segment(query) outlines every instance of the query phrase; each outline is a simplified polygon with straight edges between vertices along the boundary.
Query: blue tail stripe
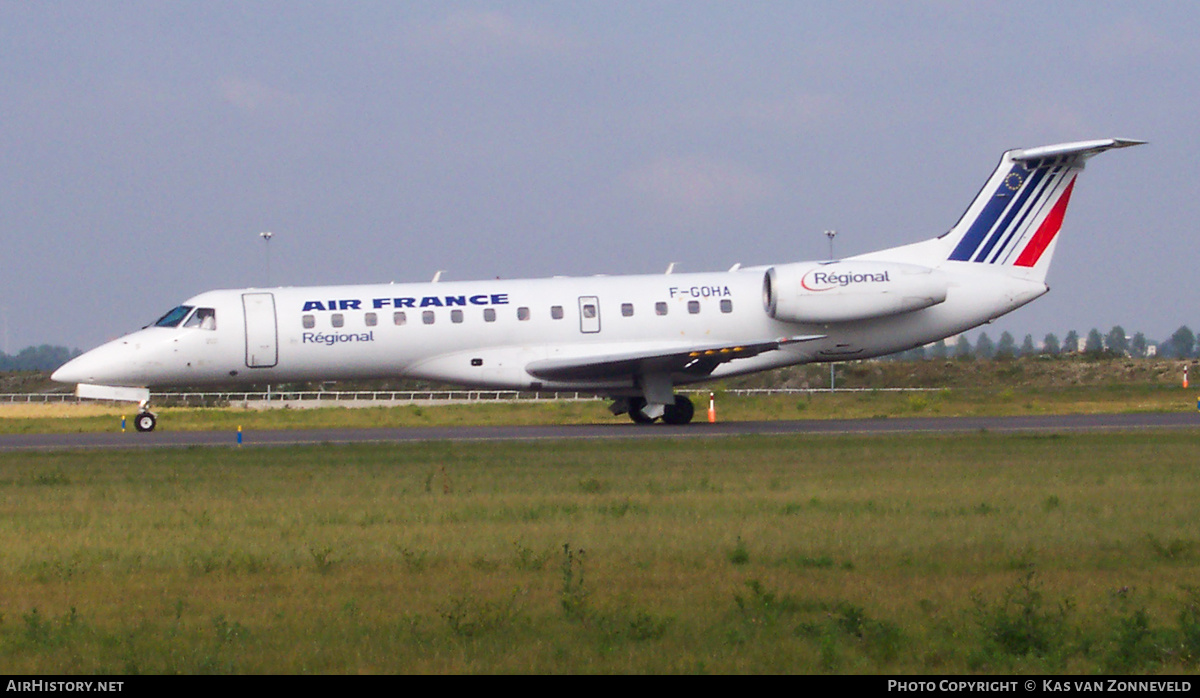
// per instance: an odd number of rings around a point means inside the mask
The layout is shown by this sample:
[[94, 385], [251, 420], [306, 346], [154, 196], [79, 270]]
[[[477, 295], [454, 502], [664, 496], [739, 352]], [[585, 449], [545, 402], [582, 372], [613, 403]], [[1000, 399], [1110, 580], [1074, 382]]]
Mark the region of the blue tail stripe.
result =
[[1049, 174], [1041, 184], [1039, 191], [1033, 193], [1034, 203], [1027, 208], [1013, 227], [1006, 238], [992, 256], [991, 263], [1007, 263], [1007, 259], [1018, 245], [1020, 239], [1025, 235], [1029, 221], [1035, 220], [1041, 211], [1051, 203], [1052, 195], [1062, 178], [1063, 168], [1056, 167], [1043, 170]]
[[[1042, 193], [1041, 184], [1047, 173], [1047, 168], [1041, 168], [1033, 171], [1025, 183], [1015, 203], [1009, 210], [1004, 220], [997, 229], [994, 235], [975, 258], [976, 262], [985, 262], [995, 247], [997, 257], [1011, 239], [1015, 231], [1020, 230], [1033, 206], [1026, 206], [1031, 198], [1035, 199]], [[1001, 243], [997, 249], [997, 242]], [[994, 256], [991, 262], [996, 261]]]
[[1007, 197], [999, 196], [1001, 189], [1005, 187], [1004, 183], [1008, 177], [1025, 168], [1019, 164], [1012, 168], [1007, 176], [1001, 179], [999, 185], [971, 226], [949, 257], [952, 261], [969, 261], [987, 234], [992, 228], [1011, 200]]
[[[1028, 172], [1026, 176], [1021, 176], [1021, 181], [1015, 198], [1008, 198], [1008, 206], [1000, 225], [996, 225], [996, 229], [991, 231], [991, 235], [984, 241], [983, 246], [974, 257], [973, 261], [983, 261], [987, 259], [992, 247], [1005, 235], [1013, 223], [1013, 219], [1018, 214], [1033, 190], [1028, 179]], [[1032, 176], [1037, 177], [1040, 173], [1034, 172]], [[1012, 171], [1016, 174], [1016, 167]]]

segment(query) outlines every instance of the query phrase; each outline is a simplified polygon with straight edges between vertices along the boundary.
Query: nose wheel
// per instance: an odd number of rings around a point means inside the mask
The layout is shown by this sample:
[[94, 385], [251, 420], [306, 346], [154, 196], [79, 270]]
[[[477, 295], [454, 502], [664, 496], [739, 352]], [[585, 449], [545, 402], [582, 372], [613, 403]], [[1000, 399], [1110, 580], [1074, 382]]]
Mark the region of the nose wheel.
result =
[[134, 426], [138, 432], [150, 432], [154, 430], [157, 422], [155, 415], [148, 411], [142, 411], [137, 414], [134, 421]]

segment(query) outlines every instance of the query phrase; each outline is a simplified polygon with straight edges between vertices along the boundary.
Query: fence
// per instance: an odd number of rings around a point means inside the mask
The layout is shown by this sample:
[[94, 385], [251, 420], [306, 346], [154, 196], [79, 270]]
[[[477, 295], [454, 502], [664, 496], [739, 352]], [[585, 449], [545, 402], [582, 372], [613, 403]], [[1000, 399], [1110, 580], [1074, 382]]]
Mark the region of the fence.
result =
[[[199, 405], [242, 403], [327, 403], [335, 406], [340, 403], [378, 402], [383, 403], [452, 402], [502, 402], [599, 400], [602, 396], [581, 392], [533, 392], [490, 390], [450, 390], [446, 391], [278, 391], [256, 392], [172, 392], [151, 394], [151, 402], [156, 404]], [[936, 388], [838, 388], [832, 391], [828, 388], [767, 388], [763, 389], [721, 389], [719, 393], [733, 395], [763, 395], [788, 394], [930, 391]], [[74, 403], [83, 401], [72, 393], [0, 393], [0, 403]], [[709, 389], [680, 390], [680, 392], [704, 395]]]

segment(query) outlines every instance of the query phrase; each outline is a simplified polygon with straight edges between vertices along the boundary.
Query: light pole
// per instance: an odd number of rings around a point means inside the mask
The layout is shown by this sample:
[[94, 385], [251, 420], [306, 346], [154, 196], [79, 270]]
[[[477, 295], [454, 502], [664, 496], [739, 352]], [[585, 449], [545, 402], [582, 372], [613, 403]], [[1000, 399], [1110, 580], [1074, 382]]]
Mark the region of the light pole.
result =
[[[824, 233], [829, 241], [829, 258], [830, 262], [834, 261], [834, 252], [833, 247], [834, 239], [837, 234], [837, 230], [825, 230]], [[835, 363], [831, 361], [830, 364], [830, 388], [832, 394], [835, 389]]]
[[[269, 231], [259, 232], [259, 236], [264, 240], [266, 260], [266, 283], [265, 287], [270, 288], [270, 248], [269, 244], [274, 234]], [[268, 382], [267, 389], [267, 401], [270, 402], [271, 396], [271, 386]]]
[[266, 287], [270, 287], [270, 260], [269, 243], [273, 236], [273, 233], [269, 231], [261, 232], [258, 235], [265, 241], [266, 257]]

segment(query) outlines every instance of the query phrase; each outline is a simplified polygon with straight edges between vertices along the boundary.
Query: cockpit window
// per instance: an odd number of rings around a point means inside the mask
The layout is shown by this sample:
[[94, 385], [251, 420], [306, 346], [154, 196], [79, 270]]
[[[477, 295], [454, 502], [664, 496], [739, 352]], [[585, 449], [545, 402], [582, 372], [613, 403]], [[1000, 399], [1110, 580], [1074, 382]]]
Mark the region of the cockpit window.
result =
[[196, 309], [195, 313], [188, 318], [184, 325], [186, 327], [192, 328], [196, 327], [207, 330], [216, 330], [215, 309], [202, 307]]
[[192, 310], [194, 306], [180, 305], [168, 312], [153, 324], [158, 327], [177, 327]]

